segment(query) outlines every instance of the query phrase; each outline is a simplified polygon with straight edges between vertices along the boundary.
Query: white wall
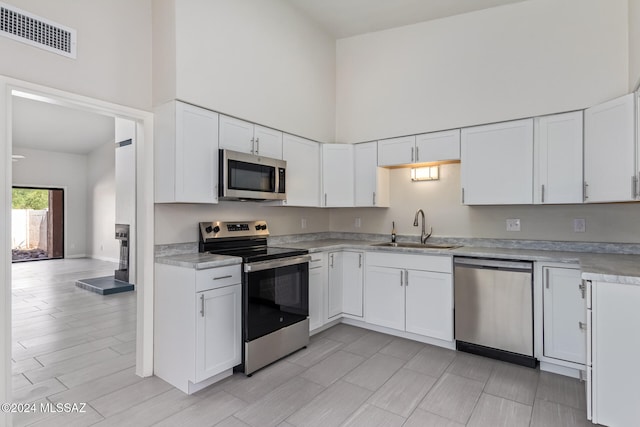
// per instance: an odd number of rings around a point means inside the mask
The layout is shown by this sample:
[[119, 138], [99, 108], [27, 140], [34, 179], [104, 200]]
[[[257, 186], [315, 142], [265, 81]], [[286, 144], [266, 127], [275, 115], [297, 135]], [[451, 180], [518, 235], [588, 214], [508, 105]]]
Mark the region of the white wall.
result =
[[14, 147], [13, 153], [24, 155], [25, 159], [13, 163], [13, 185], [52, 187], [65, 188], [65, 210], [66, 214], [65, 227], [65, 257], [85, 256], [88, 252], [86, 244], [87, 240], [87, 156], [63, 153], [36, 150]]
[[78, 33], [77, 59], [71, 59], [0, 36], [0, 50], [4, 59], [0, 63], [0, 74], [91, 97], [146, 110], [151, 110], [151, 0], [97, 0], [87, 1], [65, 0], [5, 0], [6, 3], [66, 26], [76, 29]]
[[[568, 241], [635, 243], [640, 242], [640, 203], [619, 204], [532, 206], [465, 206], [461, 205], [460, 182], [460, 164], [440, 165], [440, 180], [431, 182], [410, 182], [410, 169], [393, 169], [390, 173], [390, 209], [373, 208], [331, 209], [330, 231], [373, 233], [391, 233], [392, 221], [395, 221], [398, 234], [420, 236], [420, 229], [412, 226], [415, 213], [420, 208], [426, 212], [427, 231], [431, 225], [435, 236]], [[519, 218], [521, 222], [521, 232], [506, 232], [506, 218]], [[573, 218], [586, 218], [586, 233], [573, 233]], [[361, 217], [362, 228], [355, 228], [355, 217]]]
[[[315, 208], [276, 207], [257, 202], [238, 202], [224, 201], [216, 205], [178, 204], [155, 204], [155, 234], [156, 244], [163, 244], [197, 242], [199, 238], [197, 228], [198, 222], [213, 221], [260, 220], [265, 219], [268, 223], [271, 236], [277, 236], [301, 233], [312, 233], [329, 231], [330, 210]], [[307, 219], [307, 228], [301, 229], [302, 218]]]
[[629, 0], [629, 90], [632, 91], [638, 88], [640, 81], [640, 0]]
[[93, 258], [117, 262], [119, 255], [119, 245], [114, 236], [116, 219], [116, 192], [115, 169], [115, 146], [113, 142], [108, 142], [89, 153], [87, 157], [87, 243], [87, 254]]
[[[164, 66], [160, 75], [154, 75], [154, 101], [156, 105], [171, 98], [175, 98], [224, 113], [320, 141], [333, 141], [335, 117], [335, 41], [283, 0], [213, 0], [207, 1], [181, 0], [175, 3], [176, 18], [175, 23], [176, 40], [174, 45], [164, 32], [159, 35], [166, 47], [154, 45], [154, 54]], [[164, 0], [154, 4], [155, 35], [162, 31], [174, 31], [166, 15], [175, 9], [172, 0]], [[175, 57], [177, 63], [174, 76], [171, 61]], [[171, 93], [175, 83], [175, 93]]]
[[340, 142], [356, 142], [504, 120], [583, 108], [626, 93], [629, 79], [628, 61], [629, 49], [627, 0], [530, 0], [524, 2], [344, 39], [337, 40], [336, 123], [336, 140]]

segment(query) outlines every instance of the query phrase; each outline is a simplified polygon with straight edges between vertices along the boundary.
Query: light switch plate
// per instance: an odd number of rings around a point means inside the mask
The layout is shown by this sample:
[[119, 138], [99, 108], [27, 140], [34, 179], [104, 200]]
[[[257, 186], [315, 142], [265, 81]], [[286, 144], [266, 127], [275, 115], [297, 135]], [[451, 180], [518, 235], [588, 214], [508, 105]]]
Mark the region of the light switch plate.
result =
[[507, 219], [506, 222], [506, 230], [509, 231], [518, 231], [518, 233], [521, 229], [520, 224], [520, 219]]
[[307, 227], [307, 219], [305, 218], [301, 218], [301, 229], [306, 229]]
[[577, 232], [582, 233], [586, 232], [586, 220], [584, 219], [575, 219], [574, 218], [573, 223], [574, 232]]
[[361, 219], [360, 217], [356, 217], [355, 220], [355, 227], [357, 228], [361, 228]]

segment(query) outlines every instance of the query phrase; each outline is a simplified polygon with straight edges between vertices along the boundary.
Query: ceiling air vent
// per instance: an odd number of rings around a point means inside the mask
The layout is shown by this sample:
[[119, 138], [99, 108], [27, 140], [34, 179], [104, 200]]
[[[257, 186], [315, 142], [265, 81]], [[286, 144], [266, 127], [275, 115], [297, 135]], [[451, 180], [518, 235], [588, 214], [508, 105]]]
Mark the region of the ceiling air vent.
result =
[[77, 34], [76, 30], [69, 28], [46, 19], [37, 16], [7, 4], [0, 2], [0, 35], [43, 49], [71, 58], [76, 58], [76, 42]]

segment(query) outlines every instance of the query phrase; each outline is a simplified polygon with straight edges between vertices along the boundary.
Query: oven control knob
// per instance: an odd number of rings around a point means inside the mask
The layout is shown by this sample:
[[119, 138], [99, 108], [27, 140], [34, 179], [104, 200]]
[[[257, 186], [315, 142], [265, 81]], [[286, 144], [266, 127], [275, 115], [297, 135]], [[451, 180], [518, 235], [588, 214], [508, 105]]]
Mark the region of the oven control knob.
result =
[[261, 227], [258, 223], [258, 225], [255, 225], [255, 228], [258, 232], [261, 228]]
[[264, 224], [260, 226], [261, 231], [262, 230], [266, 230], [267, 228], [266, 224]]
[[206, 233], [211, 233], [213, 229], [211, 226], [207, 226], [205, 229]]
[[220, 231], [220, 227], [219, 226], [215, 226], [213, 229], [214, 233], [218, 233]]

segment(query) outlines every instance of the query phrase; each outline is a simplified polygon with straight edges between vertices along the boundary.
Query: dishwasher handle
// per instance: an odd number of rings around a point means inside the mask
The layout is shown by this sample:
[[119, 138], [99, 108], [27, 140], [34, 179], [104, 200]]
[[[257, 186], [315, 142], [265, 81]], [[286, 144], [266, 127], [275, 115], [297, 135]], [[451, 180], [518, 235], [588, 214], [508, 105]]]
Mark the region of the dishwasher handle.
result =
[[493, 269], [501, 269], [515, 271], [532, 272], [533, 268], [532, 263], [527, 261], [493, 260], [495, 259], [468, 258], [454, 257], [454, 265], [456, 266], [472, 268]]

